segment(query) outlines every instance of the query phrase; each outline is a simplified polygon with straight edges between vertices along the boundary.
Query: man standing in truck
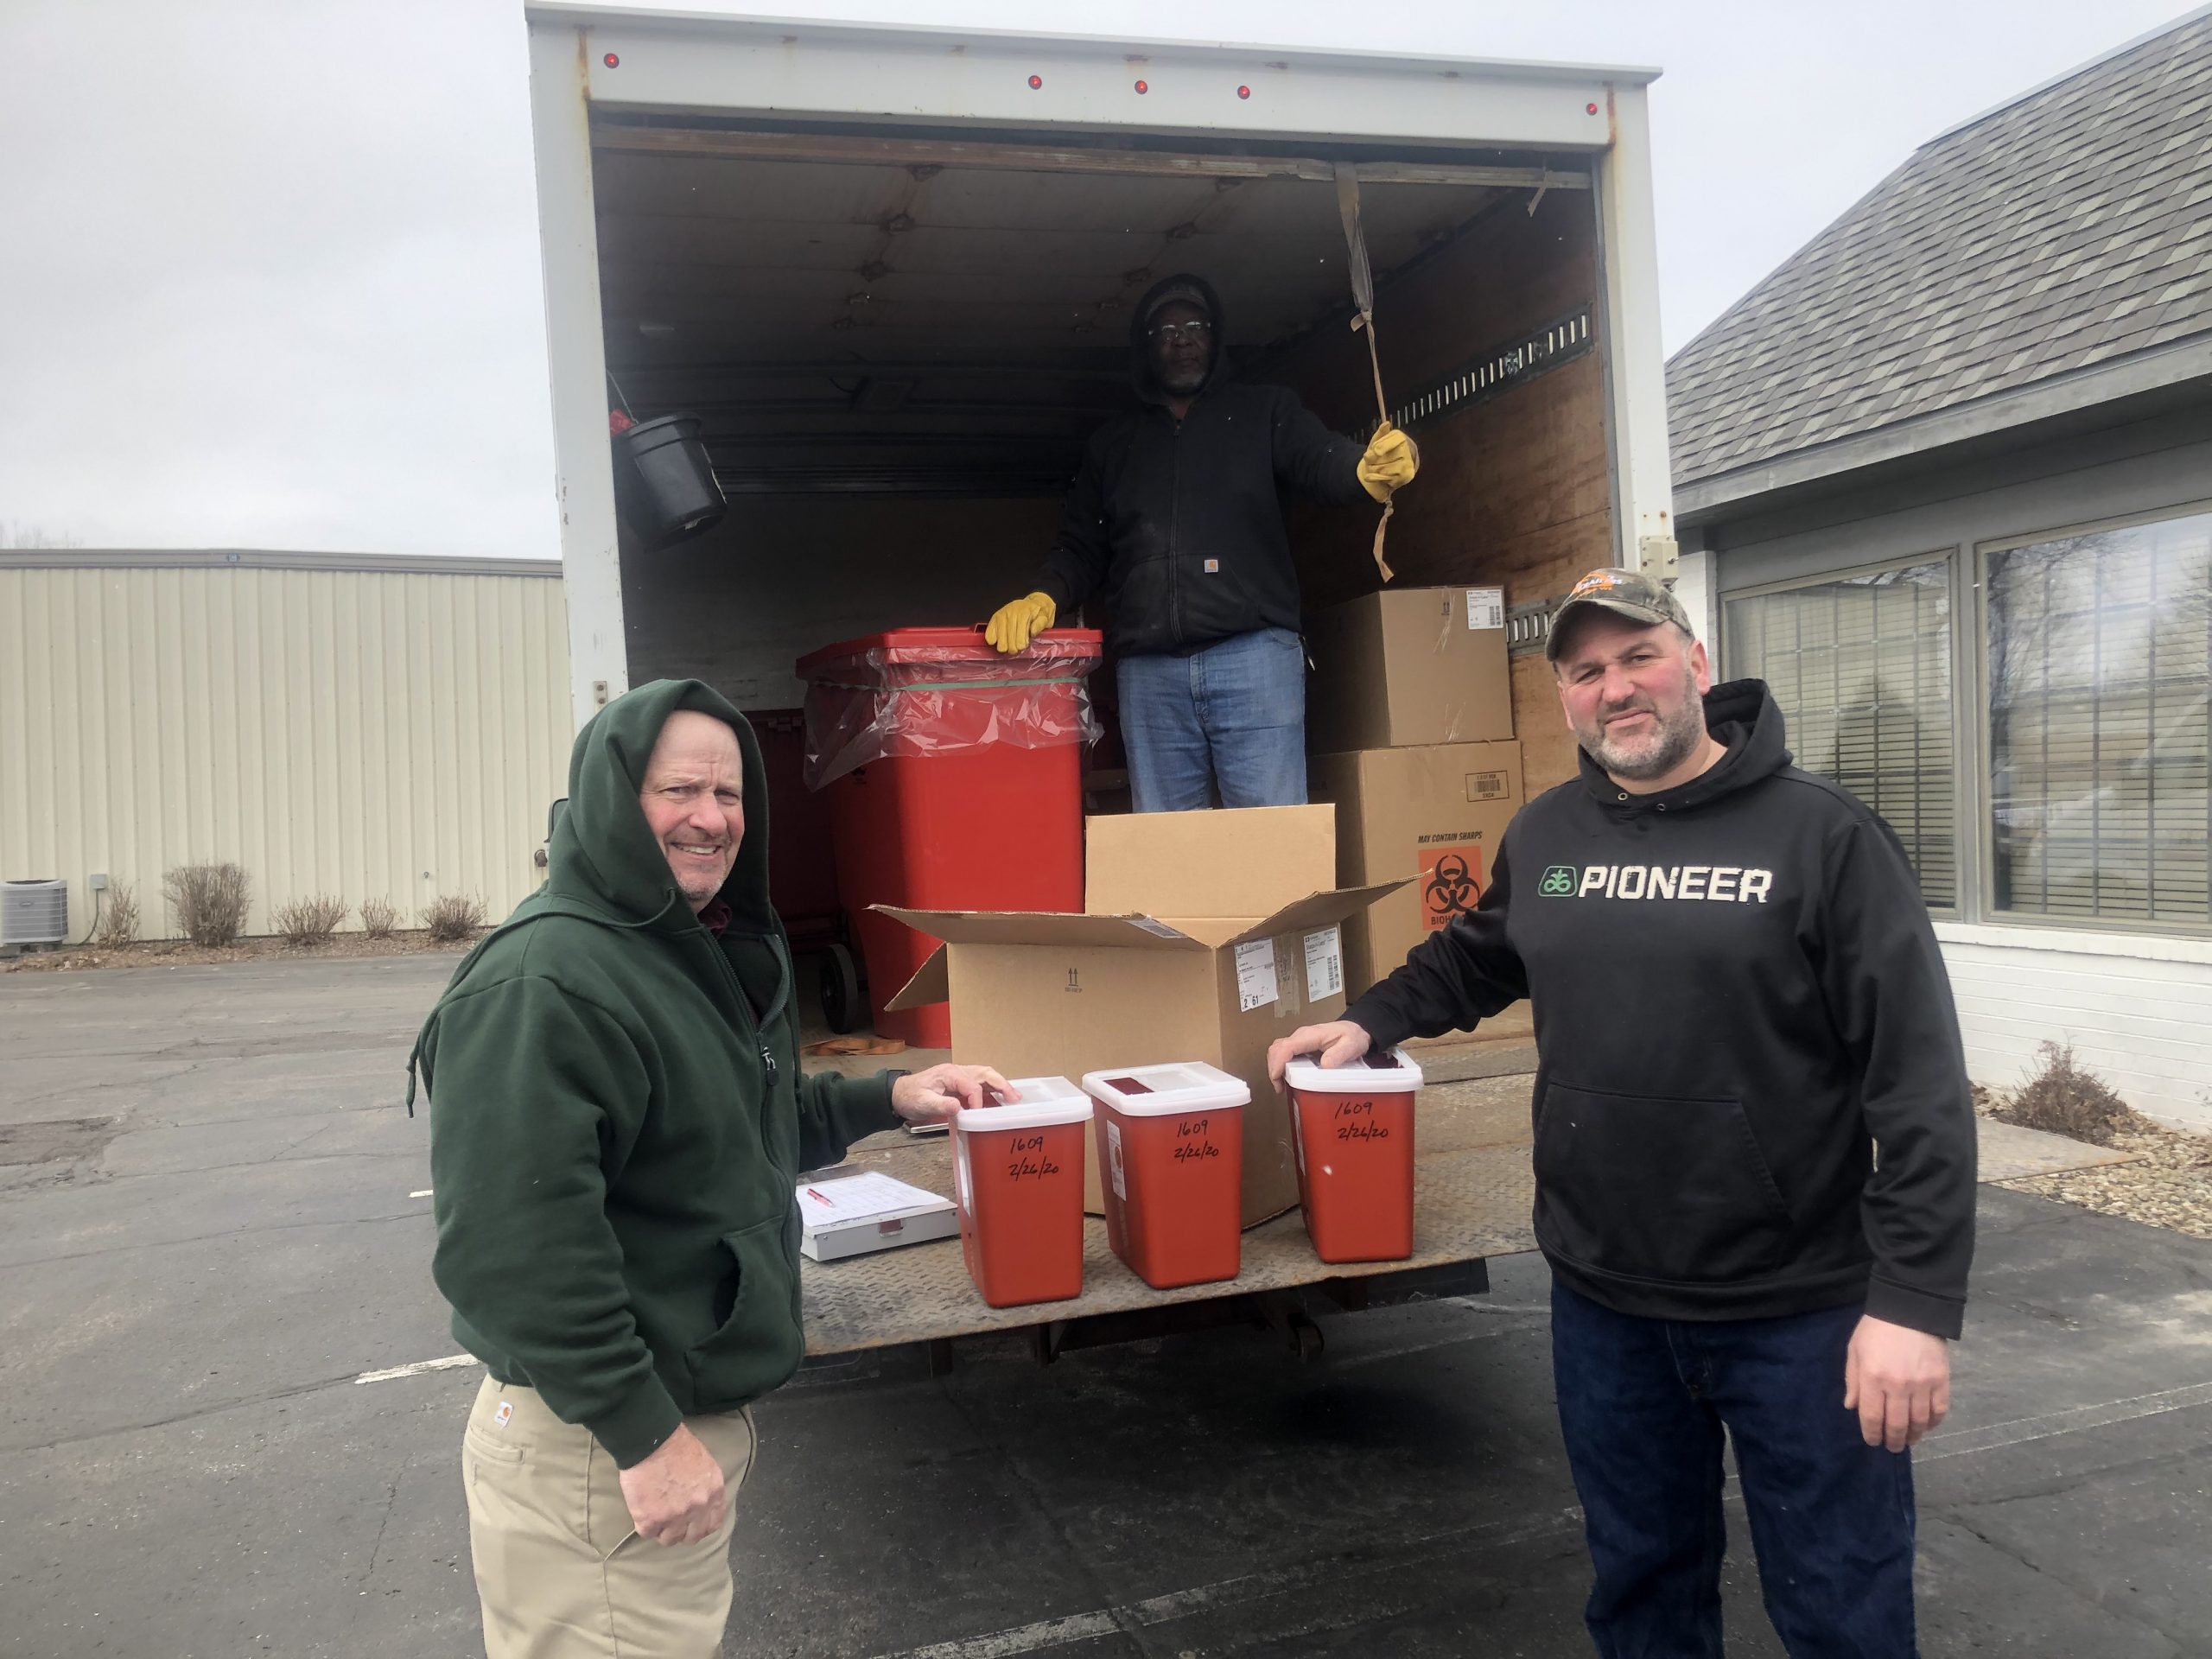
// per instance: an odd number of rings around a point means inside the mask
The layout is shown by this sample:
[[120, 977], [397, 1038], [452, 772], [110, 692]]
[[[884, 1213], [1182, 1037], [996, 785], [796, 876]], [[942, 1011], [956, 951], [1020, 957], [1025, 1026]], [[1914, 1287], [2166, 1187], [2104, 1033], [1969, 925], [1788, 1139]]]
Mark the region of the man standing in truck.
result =
[[1912, 1445], [1944, 1418], [1973, 1248], [1976, 1138], [1951, 990], [1914, 874], [1889, 826], [1841, 788], [1791, 766], [1778, 708], [1756, 680], [1714, 687], [1682, 607], [1656, 579], [1608, 569], [1585, 575], [1556, 615], [1548, 646], [1564, 710], [1581, 748], [1580, 777], [1533, 800], [1510, 824], [1487, 891], [1335, 1022], [1297, 1031], [1270, 1051], [1274, 1075], [1301, 1052], [1341, 1065], [1370, 1046], [1472, 1026], [1526, 996], [1535, 1011], [1535, 1235], [1551, 1268], [1555, 1395], [1597, 1578], [1585, 1618], [1601, 1655], [1700, 1659], [1722, 1653], [1723, 1437], [1733, 1446], [1768, 1612], [1793, 1658], [1906, 1659], [1914, 1653]]
[[1385, 423], [1365, 446], [1331, 432], [1286, 389], [1239, 382], [1230, 373], [1220, 300], [1205, 279], [1186, 274], [1166, 277], [1146, 293], [1131, 320], [1133, 376], [1143, 408], [1110, 421], [1092, 436], [1066, 500], [1056, 544], [1033, 592], [1000, 608], [987, 626], [988, 642], [1008, 654], [1025, 650], [1033, 636], [1096, 596], [1109, 646], [1118, 659], [1117, 691], [1135, 809], [1142, 811], [1256, 806], [1305, 804], [1304, 675], [1299, 589], [1285, 519], [1290, 497], [1344, 505], [1368, 499], [1384, 503], [1416, 474], [1418, 455], [1410, 438]]

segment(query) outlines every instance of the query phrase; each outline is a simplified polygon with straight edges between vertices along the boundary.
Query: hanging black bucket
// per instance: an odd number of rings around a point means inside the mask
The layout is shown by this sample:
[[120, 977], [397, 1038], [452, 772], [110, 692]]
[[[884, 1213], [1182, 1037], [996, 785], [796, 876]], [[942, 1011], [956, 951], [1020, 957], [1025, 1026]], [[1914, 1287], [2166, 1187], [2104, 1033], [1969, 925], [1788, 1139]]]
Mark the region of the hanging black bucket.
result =
[[613, 436], [618, 495], [623, 516], [647, 547], [655, 550], [710, 530], [726, 514], [727, 502], [715, 479], [696, 416], [677, 413], [639, 423]]

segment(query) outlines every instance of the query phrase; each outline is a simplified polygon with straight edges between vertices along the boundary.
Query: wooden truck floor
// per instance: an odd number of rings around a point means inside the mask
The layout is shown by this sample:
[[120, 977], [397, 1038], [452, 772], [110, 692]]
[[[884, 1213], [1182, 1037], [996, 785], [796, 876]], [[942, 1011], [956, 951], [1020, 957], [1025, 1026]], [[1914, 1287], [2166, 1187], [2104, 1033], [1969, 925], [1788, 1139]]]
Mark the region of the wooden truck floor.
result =
[[[1109, 1251], [1103, 1219], [1085, 1217], [1084, 1292], [1072, 1300], [997, 1310], [984, 1304], [968, 1275], [957, 1238], [887, 1250], [831, 1263], [803, 1262], [802, 1287], [808, 1355], [823, 1357], [895, 1345], [925, 1344], [940, 1362], [956, 1340], [1030, 1331], [1042, 1359], [1066, 1349], [1227, 1323], [1262, 1322], [1281, 1328], [1302, 1353], [1319, 1350], [1313, 1314], [1485, 1290], [1484, 1258], [1532, 1249], [1527, 1077], [1518, 1076], [1432, 1087], [1421, 1097], [1416, 1167], [1414, 1255], [1405, 1262], [1325, 1265], [1315, 1255], [1295, 1209], [1244, 1232], [1241, 1272], [1236, 1280], [1160, 1291], [1145, 1285]], [[952, 1193], [950, 1147], [943, 1139], [917, 1140], [895, 1132], [859, 1143], [844, 1168], [878, 1171], [949, 1197]]]
[[[1109, 1252], [1103, 1219], [1085, 1217], [1084, 1292], [1070, 1301], [1001, 1309], [986, 1306], [967, 1274], [957, 1237], [801, 1268], [808, 1356], [818, 1359], [893, 1347], [920, 1346], [936, 1368], [950, 1361], [957, 1343], [1027, 1332], [1040, 1361], [1066, 1350], [1229, 1324], [1272, 1325], [1304, 1356], [1320, 1351], [1317, 1315], [1486, 1291], [1486, 1258], [1532, 1249], [1529, 1078], [1525, 1073], [1432, 1085], [1422, 1093], [1419, 1117], [1414, 1256], [1402, 1262], [1332, 1266], [1317, 1260], [1295, 1209], [1243, 1233], [1242, 1269], [1236, 1280], [1162, 1291], [1147, 1287]], [[2126, 1159], [2129, 1155], [1981, 1119], [1981, 1180], [1994, 1181]], [[948, 1197], [952, 1193], [949, 1144], [893, 1132], [858, 1143], [841, 1169], [876, 1170]]]

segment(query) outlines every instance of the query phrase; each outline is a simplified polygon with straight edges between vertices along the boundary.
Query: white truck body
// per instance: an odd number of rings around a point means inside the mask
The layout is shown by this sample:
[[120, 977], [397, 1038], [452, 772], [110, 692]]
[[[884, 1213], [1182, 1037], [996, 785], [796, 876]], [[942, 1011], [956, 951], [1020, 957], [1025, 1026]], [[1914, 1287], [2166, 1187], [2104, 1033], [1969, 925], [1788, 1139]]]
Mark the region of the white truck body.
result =
[[[1394, 56], [646, 12], [541, 0], [529, 6], [533, 111], [575, 709], [578, 721], [627, 686], [640, 653], [639, 617], [628, 615], [608, 447], [608, 327], [601, 287], [605, 207], [595, 188], [594, 148], [735, 143], [753, 156], [799, 153], [812, 132], [844, 156], [880, 134], [887, 155], [1064, 173], [1071, 186], [1120, 166], [1218, 180], [1286, 173], [1312, 181], [1352, 156], [1371, 201], [1388, 189], [1452, 187], [1510, 193], [1500, 233], [1549, 198], [1593, 220], [1595, 293], [1587, 296], [1601, 369], [1605, 524], [1560, 558], [1674, 569], [1646, 107], [1650, 70]], [[1475, 581], [1496, 575], [1473, 546], [1430, 559], [1428, 578]], [[1516, 553], [1537, 590], [1508, 575], [1514, 601], [1554, 598], [1565, 583]], [[1389, 274], [1378, 266], [1377, 337], [1388, 359], [1395, 343]], [[1001, 162], [978, 147], [1017, 146]], [[761, 645], [765, 663], [790, 642]], [[1497, 532], [1515, 546], [1518, 521]]]

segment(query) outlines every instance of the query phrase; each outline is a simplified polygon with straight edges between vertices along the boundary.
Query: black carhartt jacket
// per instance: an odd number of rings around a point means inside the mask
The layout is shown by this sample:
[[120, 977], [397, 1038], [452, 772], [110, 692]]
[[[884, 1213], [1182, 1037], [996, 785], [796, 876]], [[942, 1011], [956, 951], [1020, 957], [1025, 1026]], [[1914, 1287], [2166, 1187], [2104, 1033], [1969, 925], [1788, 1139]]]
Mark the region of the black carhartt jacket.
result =
[[1286, 389], [1235, 382], [1228, 378], [1222, 311], [1213, 299], [1214, 354], [1208, 378], [1181, 422], [1175, 420], [1150, 370], [1139, 304], [1130, 328], [1134, 380], [1146, 407], [1111, 420], [1093, 435], [1065, 502], [1056, 546], [1035, 586], [1052, 598], [1064, 617], [1096, 597], [1094, 615], [1116, 655], [1186, 654], [1236, 635], [1268, 627], [1300, 628], [1300, 596], [1286, 529], [1286, 503], [1293, 494], [1338, 505], [1369, 500], [1356, 473], [1363, 446], [1331, 432]]

